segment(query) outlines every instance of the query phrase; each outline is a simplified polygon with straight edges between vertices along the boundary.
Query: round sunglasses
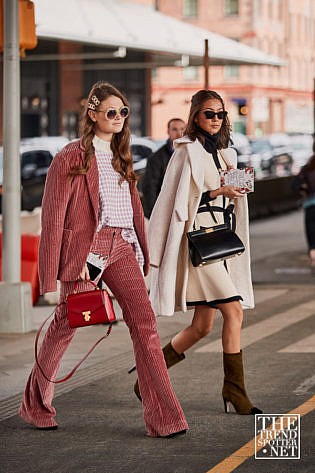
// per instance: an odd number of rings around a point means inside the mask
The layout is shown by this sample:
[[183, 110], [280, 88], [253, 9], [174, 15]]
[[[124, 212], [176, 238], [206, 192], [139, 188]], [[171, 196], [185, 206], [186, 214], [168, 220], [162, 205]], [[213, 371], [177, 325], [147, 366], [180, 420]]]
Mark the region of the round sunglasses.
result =
[[216, 112], [209, 110], [202, 110], [201, 112], [204, 114], [206, 119], [213, 119], [216, 115], [219, 120], [223, 120], [228, 114], [228, 112], [226, 111], [222, 111]]
[[121, 108], [117, 110], [117, 109], [111, 107], [106, 110], [98, 110], [97, 113], [101, 112], [104, 113], [104, 117], [108, 120], [113, 120], [117, 117], [115, 116], [119, 116], [125, 119], [126, 118], [128, 117], [129, 113], [129, 108], [126, 106], [122, 106]]

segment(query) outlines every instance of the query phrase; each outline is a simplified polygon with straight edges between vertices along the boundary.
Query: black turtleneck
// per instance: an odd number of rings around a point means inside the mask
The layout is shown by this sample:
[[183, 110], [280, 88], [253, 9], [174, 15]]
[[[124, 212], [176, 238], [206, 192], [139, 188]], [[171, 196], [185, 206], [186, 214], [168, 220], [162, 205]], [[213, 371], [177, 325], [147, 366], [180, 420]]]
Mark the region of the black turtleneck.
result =
[[[203, 146], [206, 151], [212, 155], [213, 159], [218, 170], [222, 168], [221, 167], [218, 156], [217, 150], [217, 146], [219, 135], [218, 133], [212, 135], [207, 132], [201, 128], [199, 127], [198, 126], [198, 131], [204, 136], [205, 140]], [[203, 193], [200, 201], [199, 206], [201, 206], [212, 200], [216, 199], [209, 196], [209, 191], [207, 191]]]
[[217, 168], [221, 170], [221, 167], [218, 156], [217, 151], [217, 146], [219, 137], [219, 133], [214, 134], [212, 135], [204, 130], [202, 128], [198, 127], [199, 132], [204, 136], [205, 140], [203, 146], [206, 151], [212, 155]]

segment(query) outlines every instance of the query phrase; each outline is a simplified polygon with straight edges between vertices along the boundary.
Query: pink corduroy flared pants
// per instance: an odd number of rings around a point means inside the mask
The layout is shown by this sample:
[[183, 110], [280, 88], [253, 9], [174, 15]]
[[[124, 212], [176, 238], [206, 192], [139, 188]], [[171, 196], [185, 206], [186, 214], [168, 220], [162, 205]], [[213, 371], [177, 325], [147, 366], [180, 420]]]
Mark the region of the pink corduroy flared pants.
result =
[[[121, 308], [132, 339], [143, 406], [143, 413], [146, 430], [149, 436], [165, 436], [188, 428], [183, 411], [172, 388], [161, 348], [160, 340], [157, 330], [156, 319], [149, 300], [144, 280], [131, 245], [122, 238], [119, 229], [107, 227], [97, 233], [94, 241], [92, 251], [101, 254], [106, 258], [107, 264], [103, 275], [103, 279], [115, 296]], [[54, 392], [54, 384], [45, 380], [35, 363], [27, 383], [23, 399], [19, 412], [21, 418], [37, 427], [50, 427], [56, 425], [55, 417], [56, 411], [52, 404]], [[62, 305], [57, 310], [55, 316], [46, 333], [38, 356], [40, 364], [47, 377], [55, 379], [63, 355], [75, 334], [75, 329], [70, 328], [67, 318], [66, 306]], [[61, 282], [60, 302], [64, 300], [65, 296], [73, 291], [74, 282]], [[78, 289], [82, 291], [87, 290], [86, 284], [80, 281]]]

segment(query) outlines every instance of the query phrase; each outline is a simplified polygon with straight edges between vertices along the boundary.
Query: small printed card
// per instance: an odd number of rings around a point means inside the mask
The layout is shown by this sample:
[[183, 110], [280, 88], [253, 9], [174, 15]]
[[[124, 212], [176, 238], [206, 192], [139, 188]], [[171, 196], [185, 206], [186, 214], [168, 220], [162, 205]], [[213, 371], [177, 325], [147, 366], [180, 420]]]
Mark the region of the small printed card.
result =
[[238, 187], [243, 189], [247, 193], [254, 192], [254, 167], [247, 167], [243, 169], [235, 169], [221, 170], [220, 173], [221, 178], [222, 186], [227, 185]]

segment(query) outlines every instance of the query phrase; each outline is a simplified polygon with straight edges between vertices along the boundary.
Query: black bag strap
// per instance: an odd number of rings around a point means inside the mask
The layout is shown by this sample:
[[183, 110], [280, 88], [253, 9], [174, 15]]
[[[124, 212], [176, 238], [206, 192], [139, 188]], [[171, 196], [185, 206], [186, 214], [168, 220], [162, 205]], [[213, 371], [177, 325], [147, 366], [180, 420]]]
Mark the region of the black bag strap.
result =
[[[218, 223], [217, 219], [214, 213], [214, 211], [210, 203], [208, 201], [206, 205], [208, 211], [211, 215], [212, 218], [216, 224]], [[197, 213], [199, 213], [198, 211]]]
[[[219, 212], [223, 213], [224, 221], [226, 225], [234, 231], [235, 231], [236, 225], [236, 218], [234, 212], [234, 204], [229, 204], [226, 208], [218, 206], [212, 206], [208, 203], [206, 207], [200, 207], [196, 213], [210, 212], [211, 215], [216, 224], [217, 222], [218, 224], [216, 217], [215, 218], [214, 212]], [[195, 228], [195, 223], [193, 226], [194, 230]]]

